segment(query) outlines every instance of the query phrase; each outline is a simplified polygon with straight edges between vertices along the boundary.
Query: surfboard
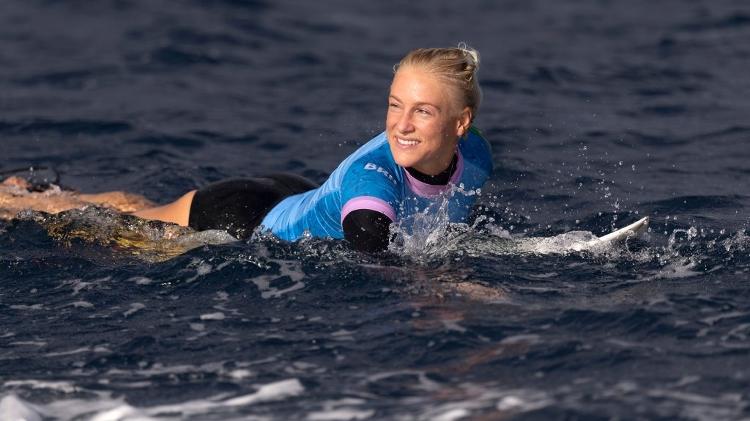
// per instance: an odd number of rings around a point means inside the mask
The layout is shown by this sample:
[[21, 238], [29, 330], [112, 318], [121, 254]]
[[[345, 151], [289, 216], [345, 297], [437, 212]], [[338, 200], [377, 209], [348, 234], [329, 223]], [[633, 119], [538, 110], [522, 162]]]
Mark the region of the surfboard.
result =
[[542, 253], [560, 249], [578, 251], [590, 250], [613, 244], [631, 237], [635, 237], [646, 230], [648, 226], [649, 218], [645, 217], [637, 221], [601, 237], [596, 237], [592, 235], [593, 239], [589, 239], [582, 241], [574, 239], [573, 240], [567, 239], [568, 243], [563, 242], [563, 247], [559, 242], [560, 237], [565, 237], [577, 232], [571, 232], [551, 238], [559, 241], [552, 241], [551, 245], [544, 242], [538, 242], [534, 244], [534, 251]]
[[644, 217], [635, 222], [624, 227], [616, 230], [608, 234], [591, 241], [592, 245], [610, 242], [615, 242], [623, 240], [629, 237], [636, 236], [647, 229], [649, 221], [649, 217]]

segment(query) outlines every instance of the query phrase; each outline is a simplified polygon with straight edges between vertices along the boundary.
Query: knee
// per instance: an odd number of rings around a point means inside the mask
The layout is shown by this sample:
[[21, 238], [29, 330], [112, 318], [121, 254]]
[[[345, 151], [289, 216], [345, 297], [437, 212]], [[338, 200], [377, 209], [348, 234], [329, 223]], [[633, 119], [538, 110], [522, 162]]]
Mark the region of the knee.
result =
[[185, 194], [176, 200], [168, 204], [136, 212], [133, 215], [147, 219], [156, 220], [167, 222], [175, 223], [182, 226], [188, 226], [192, 202], [196, 191], [194, 190]]

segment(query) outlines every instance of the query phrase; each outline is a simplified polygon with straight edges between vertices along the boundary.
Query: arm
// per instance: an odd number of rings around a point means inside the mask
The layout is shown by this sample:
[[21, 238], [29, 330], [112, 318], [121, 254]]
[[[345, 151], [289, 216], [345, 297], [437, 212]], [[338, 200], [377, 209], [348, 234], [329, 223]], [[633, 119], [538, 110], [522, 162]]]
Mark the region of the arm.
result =
[[372, 252], [378, 252], [387, 250], [389, 242], [390, 234], [389, 227], [392, 221], [389, 217], [377, 211], [369, 209], [358, 209], [347, 214], [342, 223], [345, 239], [351, 244], [353, 248], [359, 251]]

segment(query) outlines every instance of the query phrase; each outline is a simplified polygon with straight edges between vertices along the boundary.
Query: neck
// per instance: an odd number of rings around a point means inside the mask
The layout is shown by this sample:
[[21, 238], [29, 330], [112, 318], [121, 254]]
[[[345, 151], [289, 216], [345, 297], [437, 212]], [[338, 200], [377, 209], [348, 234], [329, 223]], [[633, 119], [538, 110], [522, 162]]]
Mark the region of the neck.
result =
[[448, 184], [456, 169], [458, 160], [458, 155], [454, 154], [450, 164], [442, 171], [434, 175], [425, 174], [411, 167], [407, 167], [406, 169], [413, 177], [422, 182], [432, 185], [443, 185]]

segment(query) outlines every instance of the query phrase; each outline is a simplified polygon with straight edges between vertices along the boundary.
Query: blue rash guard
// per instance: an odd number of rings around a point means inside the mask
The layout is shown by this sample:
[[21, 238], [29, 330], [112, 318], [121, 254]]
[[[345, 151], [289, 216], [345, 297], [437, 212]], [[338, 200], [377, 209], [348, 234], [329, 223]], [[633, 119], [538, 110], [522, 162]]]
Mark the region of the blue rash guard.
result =
[[348, 157], [337, 167], [325, 183], [316, 189], [288, 197], [276, 205], [261, 222], [261, 229], [270, 231], [281, 239], [292, 241], [300, 239], [306, 231], [315, 237], [340, 239], [345, 238], [341, 223], [347, 215], [356, 210], [366, 209], [381, 213], [394, 222], [406, 219], [436, 203], [444, 197], [448, 198], [447, 211], [450, 222], [465, 222], [476, 199], [476, 194], [458, 192], [450, 193], [452, 186], [460, 186], [463, 192], [471, 192], [482, 187], [492, 172], [492, 162], [489, 144], [476, 129], [472, 128], [466, 138], [459, 141], [457, 165], [448, 185], [431, 185], [418, 180], [394, 162], [385, 133], [379, 134]]

